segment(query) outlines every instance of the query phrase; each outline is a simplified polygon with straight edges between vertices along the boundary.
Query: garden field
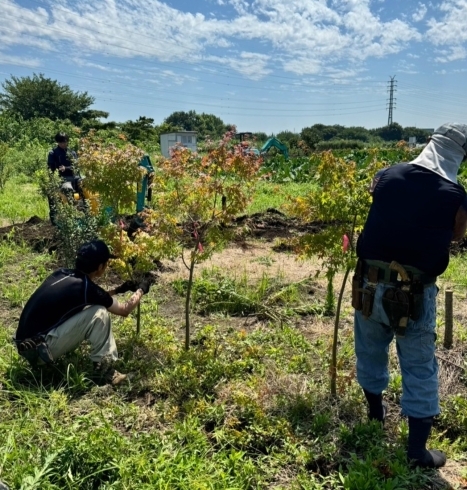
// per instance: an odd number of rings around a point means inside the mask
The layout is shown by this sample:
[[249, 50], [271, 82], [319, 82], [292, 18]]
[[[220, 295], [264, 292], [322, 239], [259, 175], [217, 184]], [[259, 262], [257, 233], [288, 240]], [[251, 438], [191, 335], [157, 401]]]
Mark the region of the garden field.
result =
[[[16, 490], [193, 489], [280, 489], [415, 490], [467, 488], [467, 257], [458, 250], [439, 285], [438, 334], [442, 410], [430, 439], [431, 445], [448, 453], [448, 464], [440, 471], [411, 469], [404, 458], [408, 423], [400, 415], [401, 379], [394, 351], [391, 356], [391, 380], [385, 396], [390, 408], [385, 428], [367, 421], [363, 394], [355, 379], [350, 288], [345, 289], [338, 341], [337, 396], [330, 396], [330, 365], [334, 318], [329, 309], [329, 288], [316, 255], [300, 261], [287, 243], [305, 231], [315, 233], [321, 225], [301, 222], [284, 208], [287, 195], [300, 196], [314, 190], [314, 184], [262, 181], [256, 184], [253, 201], [245, 214], [235, 220], [232, 239], [197, 266], [192, 289], [191, 347], [184, 349], [187, 272], [180, 258], [160, 260], [156, 282], [141, 304], [141, 334], [136, 335], [136, 317], [114, 318], [113, 325], [120, 356], [117, 369], [130, 374], [128, 383], [115, 387], [93, 383], [85, 346], [41, 371], [33, 371], [17, 354], [11, 341], [21, 310], [31, 293], [52, 270], [62, 264], [47, 216], [49, 210], [36, 185], [18, 175], [7, 181], [0, 197], [0, 479]], [[442, 347], [444, 324], [444, 290], [454, 289], [454, 347], [449, 351]], [[120, 280], [110, 271], [100, 282], [106, 288]], [[340, 271], [333, 276], [334, 291], [338, 291], [344, 275]]]

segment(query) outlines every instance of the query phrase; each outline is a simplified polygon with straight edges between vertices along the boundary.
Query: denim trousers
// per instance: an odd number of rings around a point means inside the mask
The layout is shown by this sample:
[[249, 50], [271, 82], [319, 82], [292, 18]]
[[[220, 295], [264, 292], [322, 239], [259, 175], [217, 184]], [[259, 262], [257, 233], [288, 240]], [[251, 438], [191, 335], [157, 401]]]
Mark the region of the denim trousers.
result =
[[[422, 313], [417, 321], [409, 320], [404, 337], [396, 336], [396, 348], [402, 376], [402, 384], [403, 392], [401, 400], [402, 415], [420, 418], [431, 417], [439, 414], [438, 379], [438, 364], [435, 356], [436, 298], [438, 291], [437, 286], [433, 284], [425, 288]], [[382, 283], [377, 283], [371, 316], [365, 319], [360, 311], [355, 311], [354, 326], [357, 375], [357, 379], [362, 388], [373, 394], [379, 394], [387, 388], [389, 380], [388, 360], [390, 344], [395, 336], [393, 329], [389, 325], [389, 321], [382, 305], [382, 297], [385, 291], [392, 286]]]

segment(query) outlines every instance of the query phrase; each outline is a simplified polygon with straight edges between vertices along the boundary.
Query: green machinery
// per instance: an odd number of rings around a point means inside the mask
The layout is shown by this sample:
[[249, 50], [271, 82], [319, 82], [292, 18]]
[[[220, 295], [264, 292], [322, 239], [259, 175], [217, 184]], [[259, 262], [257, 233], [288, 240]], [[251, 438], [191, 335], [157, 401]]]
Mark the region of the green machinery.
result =
[[263, 154], [267, 152], [270, 148], [274, 147], [278, 149], [284, 156], [288, 161], [288, 157], [289, 158], [287, 146], [280, 142], [277, 138], [273, 137], [267, 140], [263, 146], [259, 151], [260, 154]]
[[[261, 149], [251, 148], [252, 147], [245, 148], [245, 151], [252, 153], [258, 156], [265, 154], [273, 147], [277, 148], [284, 156], [287, 161], [289, 157], [288, 150], [287, 146], [280, 141], [276, 137], [271, 137], [264, 144]], [[254, 135], [250, 132], [244, 132], [240, 133], [237, 133], [236, 136], [241, 142], [247, 142], [252, 140]]]
[[143, 177], [137, 187], [136, 204], [136, 212], [139, 213], [145, 208], [146, 202], [150, 202], [152, 197], [152, 192], [151, 185], [154, 173], [154, 169], [152, 165], [151, 161], [148, 155], [145, 155], [138, 165], [144, 169]]

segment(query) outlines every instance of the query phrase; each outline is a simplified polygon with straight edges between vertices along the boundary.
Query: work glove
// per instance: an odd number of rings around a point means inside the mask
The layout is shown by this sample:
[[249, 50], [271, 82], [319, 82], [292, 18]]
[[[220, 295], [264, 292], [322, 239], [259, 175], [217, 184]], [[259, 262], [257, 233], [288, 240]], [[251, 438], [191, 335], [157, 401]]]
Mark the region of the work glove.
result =
[[148, 279], [145, 279], [139, 283], [138, 288], [142, 290], [144, 294], [146, 294], [148, 293], [150, 289], [151, 283]]
[[134, 292], [138, 289], [138, 285], [133, 281], [127, 280], [129, 281], [126, 281], [115, 289], [115, 293], [118, 294], [126, 293], [126, 292], [130, 291]]

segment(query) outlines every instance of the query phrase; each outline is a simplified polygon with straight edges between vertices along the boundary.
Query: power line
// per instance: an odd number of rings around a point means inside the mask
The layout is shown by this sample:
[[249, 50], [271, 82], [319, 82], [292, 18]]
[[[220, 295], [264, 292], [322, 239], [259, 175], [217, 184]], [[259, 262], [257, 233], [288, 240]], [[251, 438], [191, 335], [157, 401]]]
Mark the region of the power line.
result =
[[[322, 110], [320, 109], [273, 109], [249, 106], [246, 108], [241, 107], [236, 103], [235, 108], [240, 109], [264, 111], [269, 112], [269, 111], [282, 112], [306, 112], [307, 114]], [[88, 77], [80, 75], [72, 75], [66, 72], [57, 70], [49, 69], [50, 72], [62, 74], [75, 78], [122, 85], [127, 86], [127, 83], [112, 81], [105, 79], [101, 79], [94, 77]], [[216, 104], [212, 104], [207, 102], [202, 102], [186, 101], [178, 99], [170, 99], [164, 98], [164, 101], [168, 102], [179, 103], [181, 102], [187, 104], [204, 106], [218, 108], [222, 109], [226, 108], [230, 108], [230, 106]], [[359, 102], [355, 109], [375, 108], [380, 106], [380, 104], [372, 105], [362, 105]], [[128, 96], [128, 93], [110, 92], [100, 92], [106, 95], [119, 95]], [[146, 94], [143, 100], [157, 100]], [[352, 107], [344, 108], [344, 110], [352, 110]], [[333, 111], [334, 109], [328, 107], [327, 111]], [[15, 63], [20, 66], [27, 66], [19, 63]], [[137, 96], [132, 95], [132, 97], [142, 97], [141, 95]], [[0, 59], [0, 63], [5, 60]], [[122, 99], [118, 99], [119, 104]], [[94, 90], [95, 94], [98, 91]]]
[[[325, 113], [319, 114], [313, 114], [313, 117], [332, 117], [344, 115], [351, 115], [371, 113], [376, 112], [380, 112], [380, 108], [375, 110], [357, 111], [338, 113], [329, 113], [329, 110]], [[253, 113], [250, 114], [241, 112], [241, 113], [224, 112], [223, 115], [243, 116], [254, 117], [265, 117], [265, 114]], [[134, 105], [142, 106], [147, 108], [147, 104], [142, 103], [134, 102], [119, 101], [119, 104]], [[287, 115], [285, 116], [297, 118], [304, 117], [309, 117], [309, 114], [303, 114], [299, 115]], [[165, 108], [165, 107], [169, 108], [173, 110], [173, 106], [154, 105], [154, 107]], [[105, 101], [110, 101], [115, 102], [113, 99], [99, 99]], [[284, 117], [284, 114], [278, 114], [277, 117]], [[272, 114], [271, 117], [276, 115]]]

